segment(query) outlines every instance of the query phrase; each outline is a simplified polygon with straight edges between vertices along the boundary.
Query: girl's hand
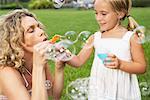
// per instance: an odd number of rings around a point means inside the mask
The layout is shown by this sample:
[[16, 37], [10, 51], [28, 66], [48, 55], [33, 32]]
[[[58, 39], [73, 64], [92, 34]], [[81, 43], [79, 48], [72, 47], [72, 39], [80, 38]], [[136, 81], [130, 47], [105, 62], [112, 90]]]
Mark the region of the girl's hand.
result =
[[113, 54], [108, 54], [108, 56], [104, 61], [104, 65], [108, 68], [115, 69], [119, 69], [120, 65], [120, 62], [118, 58]]
[[42, 42], [35, 45], [33, 51], [33, 64], [37, 66], [45, 66], [46, 62], [47, 64], [47, 59], [45, 57], [45, 55], [44, 55], [47, 49], [46, 48], [48, 47], [49, 43], [48, 41], [44, 41], [46, 42]]

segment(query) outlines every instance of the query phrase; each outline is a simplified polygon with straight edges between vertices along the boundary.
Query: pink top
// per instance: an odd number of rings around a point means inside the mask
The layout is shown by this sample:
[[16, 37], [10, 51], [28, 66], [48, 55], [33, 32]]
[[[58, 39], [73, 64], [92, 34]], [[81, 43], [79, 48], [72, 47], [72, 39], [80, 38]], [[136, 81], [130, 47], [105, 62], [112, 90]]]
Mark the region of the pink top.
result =
[[6, 96], [2, 95], [0, 95], [0, 100], [8, 100], [8, 98]]

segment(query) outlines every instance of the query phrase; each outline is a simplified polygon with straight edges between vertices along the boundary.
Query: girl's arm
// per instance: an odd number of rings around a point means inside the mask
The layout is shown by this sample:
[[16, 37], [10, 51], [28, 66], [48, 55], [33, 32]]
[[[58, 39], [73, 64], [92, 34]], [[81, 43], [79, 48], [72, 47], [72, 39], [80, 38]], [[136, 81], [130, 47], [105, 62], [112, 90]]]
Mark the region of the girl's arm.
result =
[[80, 51], [78, 55], [74, 55], [74, 57], [70, 60], [66, 62], [68, 64], [72, 66], [79, 67], [85, 63], [89, 58], [92, 53], [93, 49], [93, 44], [94, 36], [92, 36], [94, 35], [90, 36], [86, 45], [88, 46], [86, 47], [85, 47]]
[[62, 91], [63, 90], [64, 82], [64, 69], [65, 63], [64, 62], [56, 61], [55, 66], [55, 72], [54, 81], [53, 90], [53, 94], [54, 100], [60, 100]]
[[132, 62], [128, 62], [122, 61], [120, 59], [120, 69], [124, 71], [129, 73], [140, 74], [145, 73], [146, 69], [146, 63], [144, 55], [144, 51], [142, 45], [138, 43], [137, 44], [138, 38], [137, 34], [136, 36], [135, 34], [131, 39], [131, 50]]

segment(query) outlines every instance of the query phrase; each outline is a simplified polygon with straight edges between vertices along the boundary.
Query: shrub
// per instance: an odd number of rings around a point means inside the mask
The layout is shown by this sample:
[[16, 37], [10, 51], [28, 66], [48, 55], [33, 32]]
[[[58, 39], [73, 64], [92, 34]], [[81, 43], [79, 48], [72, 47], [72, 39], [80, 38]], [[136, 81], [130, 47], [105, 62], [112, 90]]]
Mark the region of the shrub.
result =
[[135, 7], [150, 7], [150, 0], [132, 0], [134, 8]]
[[34, 9], [42, 9], [53, 8], [53, 4], [52, 1], [44, 0], [33, 0], [35, 1], [31, 1], [29, 4], [29, 8]]

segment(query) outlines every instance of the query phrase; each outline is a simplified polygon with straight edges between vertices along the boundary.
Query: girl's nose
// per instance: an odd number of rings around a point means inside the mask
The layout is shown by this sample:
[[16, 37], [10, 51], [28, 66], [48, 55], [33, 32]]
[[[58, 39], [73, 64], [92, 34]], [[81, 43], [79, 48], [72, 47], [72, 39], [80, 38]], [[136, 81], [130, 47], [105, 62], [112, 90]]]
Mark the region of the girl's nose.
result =
[[96, 17], [97, 21], [101, 21], [102, 20], [102, 16], [99, 14], [97, 14]]

